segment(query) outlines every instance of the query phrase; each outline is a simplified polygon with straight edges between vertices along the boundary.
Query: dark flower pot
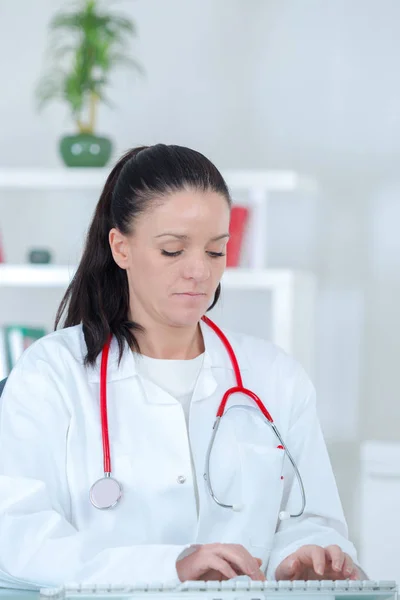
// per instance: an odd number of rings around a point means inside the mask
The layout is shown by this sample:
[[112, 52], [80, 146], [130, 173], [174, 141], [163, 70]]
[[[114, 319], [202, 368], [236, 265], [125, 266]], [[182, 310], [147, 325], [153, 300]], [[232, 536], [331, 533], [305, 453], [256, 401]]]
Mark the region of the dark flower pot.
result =
[[104, 167], [110, 159], [112, 148], [112, 142], [107, 138], [89, 134], [78, 134], [74, 135], [65, 135], [60, 141], [60, 153], [65, 164], [70, 167]]

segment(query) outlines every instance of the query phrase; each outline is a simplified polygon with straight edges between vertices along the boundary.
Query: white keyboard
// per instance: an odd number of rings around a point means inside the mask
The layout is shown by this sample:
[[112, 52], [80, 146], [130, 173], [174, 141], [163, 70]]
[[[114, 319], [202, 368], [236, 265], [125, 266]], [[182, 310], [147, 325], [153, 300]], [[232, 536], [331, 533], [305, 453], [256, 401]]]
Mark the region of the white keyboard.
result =
[[351, 581], [347, 580], [335, 581], [268, 581], [264, 582], [252, 581], [247, 578], [239, 580], [232, 580], [221, 582], [208, 582], [194, 581], [186, 582], [176, 586], [158, 583], [121, 586], [113, 585], [80, 585], [76, 587], [64, 587], [41, 590], [40, 598], [48, 600], [98, 600], [102, 599], [113, 600], [150, 600], [150, 596], [155, 600], [307, 600], [397, 600], [397, 587], [395, 581]]

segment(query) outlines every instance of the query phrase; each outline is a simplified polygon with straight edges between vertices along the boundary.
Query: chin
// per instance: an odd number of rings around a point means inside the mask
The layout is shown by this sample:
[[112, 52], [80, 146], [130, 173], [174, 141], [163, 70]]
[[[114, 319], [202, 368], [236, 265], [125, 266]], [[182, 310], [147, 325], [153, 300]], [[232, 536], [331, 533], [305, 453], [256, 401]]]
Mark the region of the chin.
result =
[[174, 311], [166, 315], [168, 320], [173, 326], [180, 327], [189, 327], [194, 326], [198, 323], [205, 312], [206, 308], [202, 311], [196, 310], [182, 310], [178, 312]]

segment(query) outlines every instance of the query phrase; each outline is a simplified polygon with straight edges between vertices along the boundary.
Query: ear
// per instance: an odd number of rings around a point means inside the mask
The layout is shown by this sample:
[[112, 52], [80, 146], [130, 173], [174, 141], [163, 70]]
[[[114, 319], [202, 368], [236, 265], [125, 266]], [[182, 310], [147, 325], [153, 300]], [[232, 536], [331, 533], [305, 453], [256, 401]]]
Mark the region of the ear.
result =
[[109, 237], [109, 242], [111, 250], [114, 260], [119, 267], [123, 269], [127, 269], [129, 258], [129, 247], [128, 243], [127, 236], [122, 234], [118, 229], [114, 228], [110, 230]]

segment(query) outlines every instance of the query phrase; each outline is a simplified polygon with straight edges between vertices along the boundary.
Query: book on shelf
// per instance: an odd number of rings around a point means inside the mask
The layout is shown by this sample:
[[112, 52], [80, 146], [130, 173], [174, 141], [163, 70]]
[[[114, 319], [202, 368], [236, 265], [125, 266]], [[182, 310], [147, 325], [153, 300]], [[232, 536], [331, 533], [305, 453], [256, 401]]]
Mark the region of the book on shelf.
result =
[[8, 362], [7, 357], [5, 337], [5, 333], [4, 328], [0, 328], [0, 381], [6, 378], [9, 372], [8, 367]]
[[39, 327], [32, 327], [21, 325], [7, 325], [0, 328], [0, 380], [8, 376], [10, 372], [24, 352], [29, 346], [46, 334], [46, 329]]

